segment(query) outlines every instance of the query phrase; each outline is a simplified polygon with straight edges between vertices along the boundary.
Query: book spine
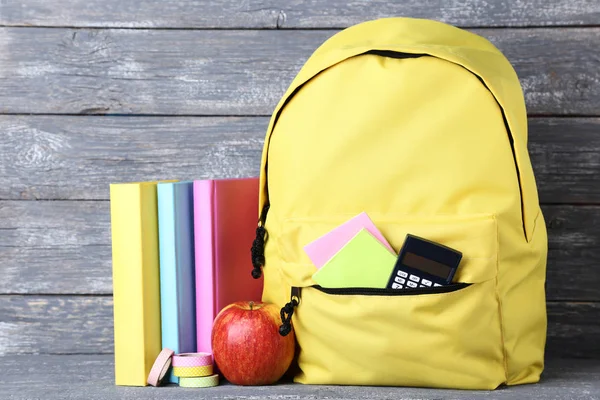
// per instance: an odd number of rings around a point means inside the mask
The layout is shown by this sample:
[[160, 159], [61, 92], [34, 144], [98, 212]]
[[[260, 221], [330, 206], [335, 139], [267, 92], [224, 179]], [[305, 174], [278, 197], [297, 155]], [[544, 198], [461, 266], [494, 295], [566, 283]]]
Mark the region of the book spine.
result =
[[175, 185], [174, 191], [175, 207], [175, 228], [176, 248], [177, 300], [179, 351], [183, 353], [196, 352], [196, 307], [195, 284], [195, 256], [194, 225], [193, 182], [182, 182]]
[[[176, 231], [176, 223], [175, 214], [176, 210], [174, 189], [175, 183], [159, 183], [157, 187], [158, 209], [159, 243], [160, 273], [161, 330], [162, 342], [162, 347], [171, 349], [176, 353], [181, 353], [178, 329], [179, 323], [177, 281]], [[171, 383], [178, 383], [178, 379], [170, 372], [167, 379]]]
[[211, 339], [212, 324], [215, 316], [214, 283], [214, 245], [213, 241], [214, 223], [213, 217], [214, 181], [208, 180], [204, 181], [194, 181], [194, 217], [196, 288], [196, 312], [197, 352], [212, 352]]
[[160, 314], [157, 203], [156, 183], [138, 183], [134, 184], [112, 184], [110, 189], [113, 272], [114, 330], [115, 348], [115, 381], [117, 385], [138, 386], [145, 386], [147, 377], [154, 360], [161, 350], [161, 337]]
[[261, 301], [262, 293], [262, 280], [253, 279], [251, 273], [252, 268], [250, 248], [255, 237], [258, 217], [256, 217], [258, 178], [241, 178], [239, 179], [216, 180], [214, 184], [212, 213], [214, 224], [213, 232], [214, 248], [214, 282], [215, 316], [228, 305], [240, 301]]

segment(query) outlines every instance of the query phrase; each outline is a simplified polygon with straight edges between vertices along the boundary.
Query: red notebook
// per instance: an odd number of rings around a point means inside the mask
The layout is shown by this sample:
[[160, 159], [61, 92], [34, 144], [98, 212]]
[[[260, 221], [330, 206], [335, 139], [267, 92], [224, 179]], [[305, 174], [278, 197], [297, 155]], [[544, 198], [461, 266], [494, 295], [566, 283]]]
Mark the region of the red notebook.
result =
[[213, 320], [221, 309], [234, 302], [247, 300], [260, 301], [262, 296], [262, 279], [253, 279], [251, 275], [252, 267], [250, 249], [255, 236], [258, 218], [258, 196], [259, 182], [258, 178], [211, 180], [194, 181], [194, 228], [195, 244], [197, 352], [211, 352], [211, 333]]

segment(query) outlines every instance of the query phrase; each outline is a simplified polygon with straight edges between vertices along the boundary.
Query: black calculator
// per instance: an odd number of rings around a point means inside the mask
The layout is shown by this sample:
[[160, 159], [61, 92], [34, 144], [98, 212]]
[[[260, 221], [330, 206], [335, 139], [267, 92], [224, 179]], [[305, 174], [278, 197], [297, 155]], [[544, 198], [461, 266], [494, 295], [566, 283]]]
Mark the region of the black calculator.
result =
[[438, 287], [450, 284], [453, 278], [462, 258], [462, 253], [458, 251], [438, 243], [409, 234], [406, 238], [393, 271], [386, 287], [390, 289], [408, 289], [434, 287]]

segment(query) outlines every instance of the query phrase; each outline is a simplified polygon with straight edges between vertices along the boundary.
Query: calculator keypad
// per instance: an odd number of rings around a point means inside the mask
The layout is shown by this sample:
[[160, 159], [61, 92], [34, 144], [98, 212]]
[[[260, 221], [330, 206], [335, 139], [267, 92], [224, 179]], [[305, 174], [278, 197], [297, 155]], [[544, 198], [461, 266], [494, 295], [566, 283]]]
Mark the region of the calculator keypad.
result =
[[442, 285], [433, 282], [427, 279], [411, 274], [401, 270], [398, 270], [393, 283], [392, 286], [393, 289], [403, 289], [407, 287], [412, 288], [420, 288], [437, 287], [441, 287]]

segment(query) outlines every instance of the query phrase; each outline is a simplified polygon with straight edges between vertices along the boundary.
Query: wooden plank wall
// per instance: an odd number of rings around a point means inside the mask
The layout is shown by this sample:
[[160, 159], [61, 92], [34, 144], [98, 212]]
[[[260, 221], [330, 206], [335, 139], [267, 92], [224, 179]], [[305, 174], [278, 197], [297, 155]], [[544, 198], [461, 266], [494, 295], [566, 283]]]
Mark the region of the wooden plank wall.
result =
[[108, 187], [109, 182], [159, 179], [256, 176], [262, 143], [270, 112], [304, 61], [319, 44], [343, 27], [369, 19], [399, 15], [437, 19], [469, 29], [493, 41], [514, 64], [524, 89], [530, 117], [530, 149], [549, 232], [549, 258], [547, 290], [549, 320], [548, 355], [554, 356], [600, 357], [600, 194], [600, 2], [596, 0], [539, 0], [523, 1], [443, 0], [423, 1], [257, 0], [188, 1], [138, 0], [70, 0], [68, 5], [56, 0], [1, 0], [0, 13], [0, 354], [37, 353], [49, 354], [106, 353], [113, 352]]

